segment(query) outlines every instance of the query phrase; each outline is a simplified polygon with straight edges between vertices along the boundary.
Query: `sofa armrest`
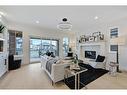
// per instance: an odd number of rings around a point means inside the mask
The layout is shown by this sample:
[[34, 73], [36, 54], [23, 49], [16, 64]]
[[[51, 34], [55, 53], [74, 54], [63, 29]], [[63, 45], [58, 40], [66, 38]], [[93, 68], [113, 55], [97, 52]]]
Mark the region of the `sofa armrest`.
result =
[[60, 64], [53, 64], [52, 67], [52, 71], [51, 75], [53, 82], [57, 82], [64, 79], [65, 67], [69, 66], [71, 64], [69, 63], [64, 63]]

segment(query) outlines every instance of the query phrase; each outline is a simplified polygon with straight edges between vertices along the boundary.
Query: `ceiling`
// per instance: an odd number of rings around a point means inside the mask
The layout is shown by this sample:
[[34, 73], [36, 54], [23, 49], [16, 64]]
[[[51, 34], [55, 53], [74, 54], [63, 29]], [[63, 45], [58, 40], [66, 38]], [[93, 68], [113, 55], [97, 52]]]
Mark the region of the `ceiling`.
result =
[[[4, 12], [6, 14], [5, 17], [9, 22], [17, 23], [26, 24], [33, 26], [33, 25], [36, 26], [44, 28], [57, 29], [57, 24], [61, 22], [61, 19], [65, 17], [69, 19], [67, 20], [73, 25], [72, 30], [83, 30], [86, 28], [100, 24], [105, 23], [106, 23], [117, 20], [123, 18], [127, 17], [127, 6], [0, 6], [0, 11]], [[94, 17], [96, 16], [99, 18], [95, 20]], [[39, 23], [36, 23], [36, 21], [39, 21]]]

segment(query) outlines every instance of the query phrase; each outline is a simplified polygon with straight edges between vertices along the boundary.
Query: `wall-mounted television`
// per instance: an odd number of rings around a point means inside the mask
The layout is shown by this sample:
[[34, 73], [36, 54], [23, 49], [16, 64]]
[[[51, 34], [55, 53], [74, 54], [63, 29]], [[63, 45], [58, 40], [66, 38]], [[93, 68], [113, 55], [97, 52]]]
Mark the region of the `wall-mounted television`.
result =
[[94, 59], [96, 59], [96, 51], [85, 51], [85, 58]]

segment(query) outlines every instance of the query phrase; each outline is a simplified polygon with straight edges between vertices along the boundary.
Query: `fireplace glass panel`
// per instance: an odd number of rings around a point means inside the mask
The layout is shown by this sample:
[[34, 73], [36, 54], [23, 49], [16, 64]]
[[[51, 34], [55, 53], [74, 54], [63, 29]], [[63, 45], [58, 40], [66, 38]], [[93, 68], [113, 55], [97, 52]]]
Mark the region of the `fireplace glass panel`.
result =
[[85, 58], [94, 59], [96, 59], [96, 51], [85, 51]]

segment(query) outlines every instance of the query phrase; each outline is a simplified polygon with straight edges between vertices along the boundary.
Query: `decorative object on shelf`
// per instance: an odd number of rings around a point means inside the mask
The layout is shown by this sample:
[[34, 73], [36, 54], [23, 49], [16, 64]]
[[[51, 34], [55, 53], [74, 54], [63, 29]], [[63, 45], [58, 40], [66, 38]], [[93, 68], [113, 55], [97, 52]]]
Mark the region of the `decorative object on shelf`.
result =
[[99, 41], [103, 41], [104, 39], [104, 34], [103, 34], [100, 32], [94, 32], [93, 34], [89, 36], [85, 36], [85, 35], [80, 36], [79, 41], [79, 43], [92, 42]]
[[67, 18], [63, 18], [62, 21], [63, 22], [60, 22], [57, 26], [58, 29], [63, 30], [71, 30], [72, 26], [73, 25], [69, 22], [68, 22]]
[[85, 41], [85, 35], [81, 35], [79, 39], [79, 43], [81, 43]]
[[101, 32], [95, 32], [91, 35], [93, 36], [97, 36], [101, 34]]
[[83, 43], [86, 42], [85, 38], [82, 38], [81, 42]]
[[95, 37], [95, 41], [105, 40], [104, 39], [104, 34], [103, 34], [100, 32], [95, 32], [91, 35]]
[[89, 41], [94, 41], [94, 36], [90, 36], [89, 39]]
[[104, 40], [104, 35], [102, 34], [98, 37], [100, 37], [100, 40]]
[[86, 36], [85, 38], [85, 42], [88, 42], [89, 40], [89, 36]]

